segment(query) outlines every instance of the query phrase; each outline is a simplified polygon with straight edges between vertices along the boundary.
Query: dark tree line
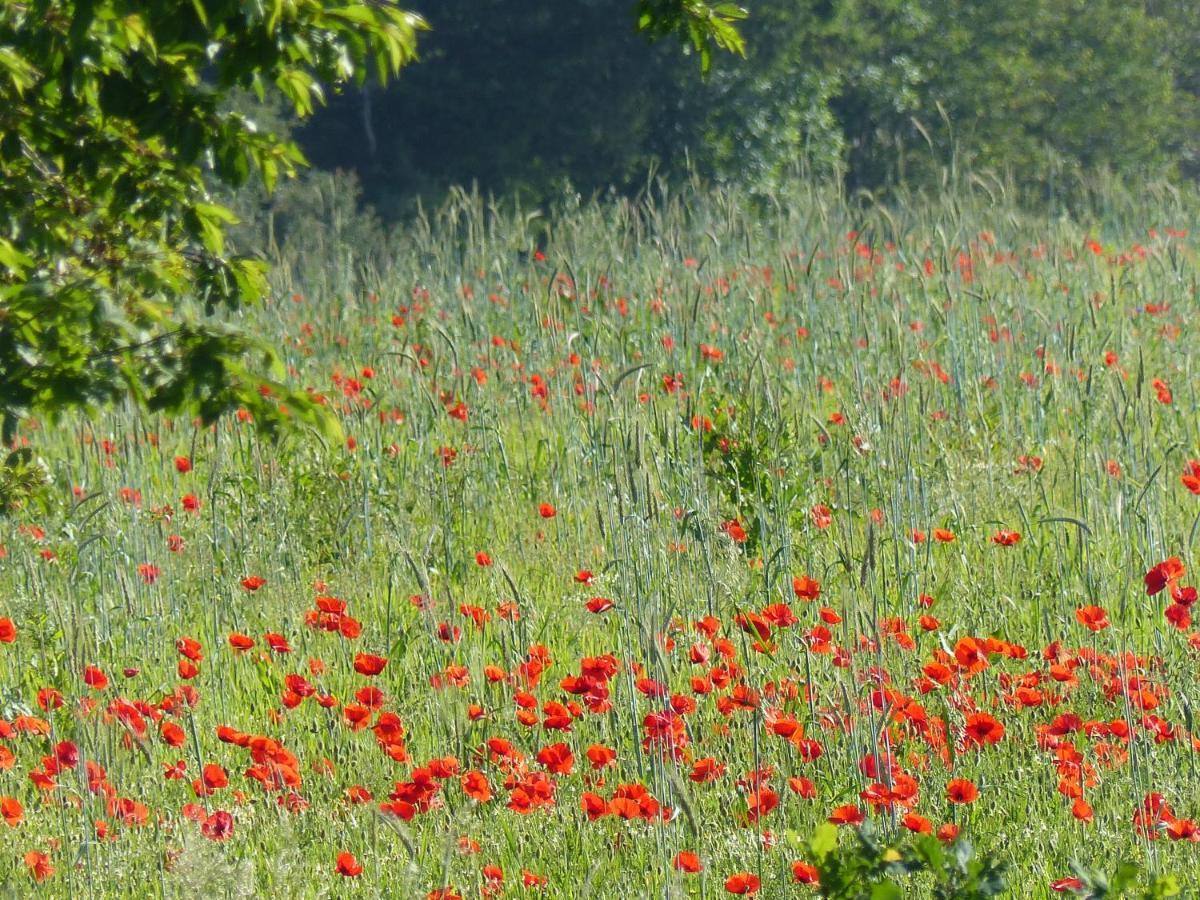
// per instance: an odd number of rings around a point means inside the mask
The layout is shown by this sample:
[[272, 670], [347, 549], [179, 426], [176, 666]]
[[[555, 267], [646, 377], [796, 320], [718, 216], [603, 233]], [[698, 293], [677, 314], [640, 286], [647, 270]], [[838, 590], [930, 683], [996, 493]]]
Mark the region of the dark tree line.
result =
[[385, 90], [350, 91], [334, 99], [299, 132], [301, 145], [318, 168], [354, 170], [380, 210], [399, 211], [416, 196], [435, 196], [450, 184], [476, 182], [485, 190], [545, 196], [567, 179], [579, 190], [637, 187], [653, 165], [668, 175], [692, 168], [710, 178], [768, 185], [800, 170], [837, 170], [853, 188], [936, 181], [952, 162], [961, 169], [993, 169], [1035, 186], [1076, 171], [1106, 169], [1128, 176], [1196, 175], [1200, 88], [1200, 14], [1192, 0], [747, 0], [746, 59], [720, 57], [706, 80], [695, 78], [696, 61], [680, 57], [675, 47], [650, 45], [628, 25], [629, 0], [528, 0], [516, 16], [509, 0], [427, 0], [415, 4], [433, 27], [421, 44], [421, 61]]

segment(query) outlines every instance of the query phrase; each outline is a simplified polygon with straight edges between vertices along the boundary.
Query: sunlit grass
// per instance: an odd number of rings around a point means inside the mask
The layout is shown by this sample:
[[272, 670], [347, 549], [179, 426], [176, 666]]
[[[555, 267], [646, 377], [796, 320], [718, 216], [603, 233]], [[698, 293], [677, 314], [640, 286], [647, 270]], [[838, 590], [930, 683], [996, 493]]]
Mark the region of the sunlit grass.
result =
[[[19, 732], [0, 740], [14, 755], [0, 789], [25, 807], [0, 856], [0, 883], [17, 894], [34, 889], [24, 854], [46, 851], [54, 871], [40, 889], [61, 894], [384, 894], [415, 896], [452, 885], [468, 897], [490, 887], [483, 866], [500, 866], [507, 896], [521, 896], [524, 869], [556, 896], [719, 896], [732, 872], [757, 872], [767, 897], [811, 890], [791, 884], [795, 845], [841, 805], [870, 809], [859, 793], [904, 771], [920, 785], [911, 809], [1010, 862], [1014, 895], [1043, 894], [1078, 861], [1109, 870], [1122, 857], [1200, 890], [1193, 842], [1138, 836], [1132, 821], [1146, 794], [1160, 792], [1180, 821], [1199, 816], [1193, 728], [1197, 643], [1164, 617], [1167, 593], [1147, 597], [1142, 576], [1170, 556], [1190, 567], [1200, 501], [1180, 480], [1197, 455], [1194, 206], [1170, 194], [1109, 198], [1104, 219], [1028, 216], [981, 192], [872, 209], [814, 189], [757, 209], [726, 193], [655, 196], [637, 204], [578, 205], [544, 218], [502, 214], [465, 195], [379, 252], [356, 259], [353, 246], [281, 260], [276, 296], [243, 324], [275, 338], [298, 384], [341, 411], [347, 446], [301, 436], [271, 446], [235, 417], [209, 430], [117, 411], [55, 424], [30, 420], [22, 432], [55, 476], [47, 508], [27, 507], [6, 526], [0, 616], [14, 621], [17, 639], [0, 646], [0, 719], [42, 718], [50, 734]], [[490, 738], [510, 740], [536, 774], [540, 749], [565, 741], [575, 757], [570, 774], [550, 773], [554, 800], [526, 814], [515, 810]], [[1066, 734], [1094, 775], [1082, 789], [1095, 821], [1074, 819], [1045, 727], [1063, 713], [1127, 727], [1131, 736]], [[244, 777], [251, 751], [217, 739], [219, 725], [273, 739], [295, 757], [297, 781], [279, 791]], [[923, 668], [968, 636], [1020, 646], [955, 686], [922, 685]], [[396, 760], [342, 714], [363, 686], [376, 686], [405, 729]], [[664, 820], [587, 819], [582, 798], [637, 783], [675, 813]], [[455, 757], [431, 808], [405, 818], [378, 809], [415, 766]], [[646, 716], [669, 703], [658, 689], [695, 702], [675, 758], [647, 742]], [[604, 653], [619, 662], [597, 713], [561, 682]], [[339, 598], [362, 629], [356, 638], [305, 624], [319, 596]], [[977, 750], [954, 746], [971, 711], [992, 713], [1006, 728], [1000, 743]], [[40, 789], [28, 777], [61, 740], [77, 744], [79, 764]], [[748, 774], [765, 768], [779, 807], [747, 824]], [[948, 742], [887, 721], [906, 702], [945, 722]], [[761, 640], [736, 621], [784, 603], [798, 620]], [[84, 762], [102, 765], [113, 796], [141, 803], [146, 819], [109, 805]], [[190, 786], [208, 763], [225, 768], [230, 785], [199, 798]], [[567, 731], [544, 727], [547, 702], [581, 704]], [[177, 638], [202, 644], [198, 675], [181, 679]], [[463, 793], [461, 774], [483, 771], [495, 797], [483, 804]], [[953, 777], [975, 782], [979, 800], [955, 808], [944, 793]], [[773, 732], [779, 714], [794, 717], [822, 752]], [[1140, 710], [1121, 687], [1139, 672], [1159, 706]], [[194, 820], [232, 812], [233, 834], [216, 842]], [[1103, 607], [1112, 626], [1093, 634], [1074, 615], [1087, 605]], [[615, 749], [615, 765], [593, 773], [585, 751], [595, 744]], [[866, 775], [862, 759], [891, 752], [896, 772]], [[355, 673], [358, 653], [387, 657], [377, 678]], [[871, 816], [888, 835], [903, 835], [900, 808]], [[698, 854], [704, 872], [686, 875], [671, 866], [681, 850]], [[289, 674], [312, 686], [293, 709], [284, 704]], [[688, 777], [708, 757], [724, 769], [711, 783]], [[116, 697], [140, 703], [138, 720], [111, 715]], [[354, 879], [334, 872], [343, 851], [363, 867]], [[158, 717], [182, 727], [179, 747], [164, 741]], [[62, 692], [62, 709], [38, 708], [43, 687]], [[818, 599], [797, 596], [796, 576], [820, 583]], [[103, 691], [83, 684], [87, 665], [108, 675]], [[789, 777], [811, 779], [815, 799], [790, 789]], [[255, 648], [235, 653], [230, 633], [251, 636]], [[712, 615], [723, 644], [694, 627]], [[291, 652], [269, 651], [266, 633], [282, 635]], [[712, 691], [692, 681], [725, 666]], [[373, 799], [354, 804], [346, 791], [358, 785]], [[181, 759], [185, 777], [163, 777]]]

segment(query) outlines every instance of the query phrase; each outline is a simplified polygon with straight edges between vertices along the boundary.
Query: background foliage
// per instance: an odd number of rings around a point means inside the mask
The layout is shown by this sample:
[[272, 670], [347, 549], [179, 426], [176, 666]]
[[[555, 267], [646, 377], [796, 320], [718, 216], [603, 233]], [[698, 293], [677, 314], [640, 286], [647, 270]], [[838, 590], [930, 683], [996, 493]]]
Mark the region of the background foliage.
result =
[[1199, 24], [1194, 5], [1183, 0], [1012, 0], [760, 0], [747, 4], [746, 59], [718, 58], [708, 79], [695, 79], [695, 63], [663, 47], [648, 47], [630, 28], [612, 27], [628, 9], [625, 0], [531, 1], [517, 17], [502, 0], [440, 0], [415, 4], [432, 24], [419, 64], [385, 91], [347, 91], [300, 131], [301, 145], [319, 167], [354, 169], [376, 206], [387, 214], [410, 209], [413, 197], [439, 197], [449, 184], [478, 182], [485, 191], [521, 191], [536, 199], [555, 193], [564, 179], [584, 191], [640, 187], [651, 164], [671, 176], [692, 168], [712, 179], [761, 187], [814, 171], [843, 173], [850, 187], [937, 184], [963, 170], [993, 169], [1028, 186], [1031, 199], [1046, 199], [1081, 171], [1108, 169], [1126, 177], [1196, 172]]

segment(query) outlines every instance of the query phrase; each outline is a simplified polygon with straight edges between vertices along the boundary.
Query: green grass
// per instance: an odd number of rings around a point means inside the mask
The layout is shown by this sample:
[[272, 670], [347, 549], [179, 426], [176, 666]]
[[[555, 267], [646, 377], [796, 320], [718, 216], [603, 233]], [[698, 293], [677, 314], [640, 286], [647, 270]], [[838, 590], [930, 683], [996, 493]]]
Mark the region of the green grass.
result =
[[[764, 897], [812, 892], [791, 882], [799, 841], [868, 786], [862, 757], [887, 751], [920, 784], [914, 810], [1009, 864], [1011, 896], [1044, 896], [1074, 861], [1111, 871], [1120, 858], [1200, 892], [1195, 843], [1137, 835], [1132, 820], [1146, 793], [1161, 792], [1179, 819], [1200, 818], [1193, 723], [1198, 645], [1164, 619], [1166, 593], [1147, 598], [1143, 574], [1170, 556], [1191, 567], [1200, 503], [1179, 478], [1200, 449], [1197, 432], [1196, 203], [1168, 191], [1105, 195], [1075, 217], [1025, 214], [979, 188], [878, 209], [814, 188], [758, 208], [722, 192], [653, 195], [638, 203], [572, 204], [544, 217], [501, 213], [466, 195], [370, 252], [331, 242], [286, 250], [273, 299], [241, 324], [275, 337], [296, 384], [319, 392], [338, 410], [354, 450], [305, 435], [268, 445], [234, 417], [209, 430], [120, 410], [57, 423], [29, 420], [21, 432], [54, 475], [46, 505], [22, 508], [4, 527], [0, 614], [16, 623], [17, 640], [0, 646], [0, 719], [44, 718], [51, 732], [0, 739], [16, 758], [0, 784], [25, 810], [0, 851], [0, 886], [14, 894], [35, 891], [23, 854], [48, 851], [55, 874], [35, 888], [55, 895], [421, 895], [446, 885], [478, 897], [487, 863], [503, 868], [505, 896], [527, 896], [522, 869], [548, 878], [547, 896], [723, 896], [729, 874], [757, 872]], [[1094, 772], [1092, 824], [1075, 821], [1041, 728], [1068, 711], [1088, 721], [1127, 723], [1132, 738], [1067, 735]], [[517, 701], [567, 702], [560, 682], [603, 653], [619, 660], [607, 712], [583, 712], [566, 732], [519, 724]], [[541, 748], [564, 741], [576, 757], [571, 774], [553, 775], [555, 804], [523, 815], [513, 810], [488, 738], [510, 739], [536, 773]], [[496, 798], [478, 804], [446, 777], [436, 807], [404, 820], [378, 811], [413, 768], [445, 756], [486, 774]], [[997, 657], [958, 687], [919, 692], [922, 667], [969, 635], [1025, 647], [1026, 659]], [[637, 689], [643, 675], [696, 702], [679, 761], [643, 745], [645, 716], [665, 705]], [[251, 753], [217, 739], [218, 725], [272, 738], [296, 757], [301, 784], [281, 793], [244, 777]], [[115, 796], [145, 805], [145, 825], [123, 824], [79, 765], [42, 791], [28, 777], [63, 739], [104, 769]], [[340, 710], [369, 682], [403, 721], [409, 763], [388, 758], [369, 729], [352, 731]], [[639, 784], [677, 813], [669, 823], [585, 818], [583, 792], [609, 797], [619, 784]], [[170, 713], [187, 739], [169, 747], [151, 711], [179, 688], [177, 638], [203, 644], [194, 704]], [[946, 724], [948, 748], [889, 723], [873, 697], [880, 681]], [[786, 602], [799, 620], [758, 653], [736, 617]], [[1173, 738], [1158, 742], [1119, 683], [1137, 672], [1157, 693]], [[320, 594], [341, 598], [362, 629], [354, 640], [304, 625]], [[971, 708], [993, 713], [1007, 729], [999, 744], [977, 752], [953, 746]], [[767, 766], [780, 806], [746, 828], [744, 775]], [[824, 752], [813, 762], [767, 727], [772, 706], [792, 714]], [[188, 803], [233, 813], [233, 836], [216, 843], [182, 813]], [[281, 706], [286, 675], [299, 673], [338, 705]], [[844, 667], [806, 638], [823, 605], [838, 614], [828, 644], [847, 649]], [[208, 762], [228, 769], [230, 786], [198, 799], [189, 786]], [[143, 702], [144, 740], [107, 712], [117, 697]], [[727, 688], [695, 696], [691, 680], [723, 662], [736, 668]], [[956, 809], [944, 797], [952, 777], [975, 781], [980, 799]], [[535, 644], [551, 658], [536, 687], [517, 674]], [[1076, 622], [1075, 609], [1096, 604], [1113, 624], [1095, 635]], [[692, 625], [707, 614], [720, 620], [728, 661]], [[1057, 682], [1043, 653], [1055, 641], [1077, 668]], [[712, 757], [726, 768], [711, 784], [689, 780], [693, 760]], [[594, 775], [585, 753], [595, 743], [616, 749], [616, 765]], [[899, 810], [871, 816], [887, 841], [903, 841]], [[756, 692], [758, 709], [719, 709], [737, 684]], [[353, 671], [358, 652], [389, 659], [377, 679]], [[697, 852], [705, 871], [686, 875], [671, 868], [677, 851]], [[1023, 675], [1045, 702], [1021, 709], [1011, 701]], [[818, 602], [795, 598], [793, 576], [820, 581]], [[451, 665], [466, 667], [466, 686], [430, 686]], [[35, 697], [51, 685], [66, 705], [44, 714]], [[357, 879], [333, 871], [343, 850], [364, 867]], [[109, 675], [103, 692], [82, 683], [89, 664]], [[816, 800], [789, 791], [790, 776], [811, 778]], [[266, 651], [265, 632], [285, 635], [291, 654]], [[252, 635], [256, 648], [235, 654], [229, 633]], [[459, 605], [486, 609], [491, 619], [477, 629]], [[462, 629], [458, 644], [437, 639], [440, 623]], [[358, 784], [375, 799], [355, 806], [344, 792]], [[749, 537], [737, 544], [722, 525], [737, 518]], [[992, 542], [1001, 528], [1021, 533], [1013, 547]], [[176, 759], [187, 762], [184, 780], [162, 777]], [[488, 681], [485, 666], [500, 666], [514, 683]], [[589, 613], [590, 597], [611, 598], [614, 609]], [[712, 652], [707, 665], [688, 660], [695, 643]], [[913, 648], [886, 632], [900, 618]], [[161, 569], [152, 585], [139, 576], [140, 563]], [[815, 506], [829, 508], [829, 527], [816, 527]], [[267, 583], [250, 593], [239, 582], [254, 574]]]

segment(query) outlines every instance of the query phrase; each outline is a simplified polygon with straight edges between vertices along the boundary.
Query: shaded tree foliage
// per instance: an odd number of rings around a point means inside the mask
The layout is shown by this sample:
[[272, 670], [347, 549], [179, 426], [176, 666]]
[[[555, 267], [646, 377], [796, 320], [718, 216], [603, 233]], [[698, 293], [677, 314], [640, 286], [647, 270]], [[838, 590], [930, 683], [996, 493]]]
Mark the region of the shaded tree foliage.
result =
[[422, 45], [420, 62], [387, 91], [353, 91], [332, 100], [329, 107], [298, 133], [313, 164], [324, 168], [346, 167], [358, 172], [374, 205], [390, 209], [415, 194], [436, 194], [452, 184], [477, 181], [488, 189], [544, 195], [563, 177], [587, 186], [626, 185], [646, 176], [647, 159], [669, 156], [696, 136], [684, 95], [695, 75], [694, 64], [667, 45], [649, 46], [628, 21], [629, 4], [623, 0], [581, 0], [567, 4], [552, 0], [531, 0], [516, 17], [508, 0], [441, 0], [426, 5], [435, 25]]
[[626, 0], [529, 0], [518, 17], [503, 0], [429, 0], [419, 6], [433, 25], [421, 62], [387, 90], [339, 97], [301, 133], [302, 144], [319, 165], [357, 170], [369, 196], [390, 211], [417, 194], [436, 195], [448, 184], [477, 182], [486, 190], [546, 194], [565, 178], [582, 190], [638, 187], [651, 166], [675, 175], [690, 167], [716, 179], [768, 185], [802, 171], [839, 171], [853, 188], [937, 182], [953, 167], [1005, 171], [1024, 184], [1044, 187], [1077, 172], [1106, 168], [1127, 176], [1168, 175], [1195, 165], [1199, 25], [1194, 5], [1184, 0], [1015, 0], [1001, 5], [987, 0], [757, 0], [744, 26], [747, 60], [719, 59], [706, 80], [692, 78], [694, 64], [641, 42], [632, 29], [605, 27], [629, 7]]
[[[795, 107], [804, 105], [804, 82], [810, 83], [829, 118], [822, 125], [838, 142], [851, 185], [873, 187], [908, 180], [927, 182], [947, 167], [1009, 169], [1026, 182], [1040, 181], [1059, 168], [1110, 168], [1131, 174], [1163, 174], [1177, 161], [1170, 141], [1177, 124], [1177, 100], [1172, 82], [1172, 62], [1160, 51], [1170, 23], [1125, 0], [1013, 0], [1004, 4], [970, 0], [833, 0], [806, 5], [801, 27], [788, 27], [801, 16], [791, 4], [765, 4], [750, 35], [756, 51], [751, 73], [731, 72], [737, 110], [757, 105], [772, 110], [766, 121], [796, 120]], [[776, 168], [785, 161], [767, 152], [766, 163]]]

